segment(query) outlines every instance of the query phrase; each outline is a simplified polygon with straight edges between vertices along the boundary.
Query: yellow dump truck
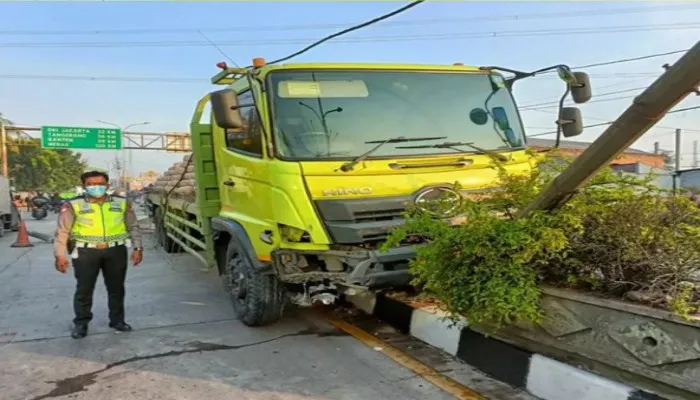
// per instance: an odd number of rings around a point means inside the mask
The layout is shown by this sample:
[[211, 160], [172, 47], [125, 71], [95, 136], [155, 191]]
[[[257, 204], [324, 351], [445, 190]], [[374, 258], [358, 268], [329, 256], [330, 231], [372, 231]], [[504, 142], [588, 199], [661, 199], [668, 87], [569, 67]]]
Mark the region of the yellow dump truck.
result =
[[[525, 172], [531, 167], [526, 152], [527, 138], [511, 91], [515, 82], [538, 73], [558, 73], [576, 104], [590, 100], [591, 90], [587, 75], [560, 65], [529, 73], [498, 67], [473, 67], [461, 65], [358, 64], [323, 63], [270, 65], [256, 58], [250, 68], [230, 68], [222, 62], [211, 83], [227, 87], [204, 96], [198, 103], [190, 124], [193, 152], [165, 182], [149, 194], [148, 202], [163, 247], [170, 252], [186, 251], [219, 272], [239, 318], [247, 325], [257, 326], [276, 322], [288, 301], [305, 306], [316, 302], [331, 303], [343, 293], [406, 285], [411, 279], [407, 264], [415, 255], [416, 242], [384, 252], [377, 250], [390, 230], [402, 224], [407, 206], [426, 207], [433, 201], [461, 202], [461, 198], [494, 187], [497, 171], [491, 166], [494, 156], [512, 173]], [[583, 131], [579, 109], [561, 107], [556, 127], [567, 138]], [[459, 216], [446, 213], [435, 217], [459, 221]], [[211, 115], [204, 115], [210, 105]]]

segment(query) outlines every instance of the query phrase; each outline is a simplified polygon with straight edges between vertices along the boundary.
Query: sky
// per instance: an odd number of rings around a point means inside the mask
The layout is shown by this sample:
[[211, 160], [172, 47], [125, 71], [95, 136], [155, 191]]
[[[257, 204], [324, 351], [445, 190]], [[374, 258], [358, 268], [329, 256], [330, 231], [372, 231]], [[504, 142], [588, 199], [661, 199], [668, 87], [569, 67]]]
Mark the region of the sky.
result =
[[[219, 43], [219, 48], [238, 64], [248, 65], [253, 57], [272, 59], [284, 56], [324, 36], [403, 6], [400, 2], [109, 2], [0, 2], [0, 113], [20, 125], [102, 126], [97, 119], [122, 126], [149, 121], [137, 130], [186, 132], [196, 100], [214, 88], [207, 81], [217, 71], [215, 64], [226, 59], [209, 41]], [[383, 62], [437, 64], [498, 65], [524, 71], [562, 63], [575, 67], [595, 63], [688, 49], [700, 38], [700, 2], [432, 2], [428, 1], [394, 18], [343, 37], [343, 41], [331, 41], [291, 61], [296, 62]], [[585, 125], [613, 120], [631, 104], [632, 98], [663, 72], [662, 65], [677, 60], [681, 53], [646, 60], [582, 69], [591, 75], [594, 99], [581, 106]], [[553, 130], [556, 106], [539, 104], [558, 101], [564, 85], [553, 76], [541, 76], [518, 82], [514, 91], [528, 136]], [[658, 140], [662, 149], [674, 149], [674, 128], [682, 128], [682, 167], [693, 165], [693, 141], [700, 140], [700, 109], [668, 115], [632, 147], [650, 151]], [[149, 151], [132, 152], [133, 167], [137, 172], [166, 169], [183, 155]], [[93, 167], [109, 168], [116, 151], [86, 151], [82, 153]], [[592, 141], [602, 132], [604, 128], [589, 128], [575, 140]], [[675, 108], [700, 105], [700, 96], [691, 95]]]

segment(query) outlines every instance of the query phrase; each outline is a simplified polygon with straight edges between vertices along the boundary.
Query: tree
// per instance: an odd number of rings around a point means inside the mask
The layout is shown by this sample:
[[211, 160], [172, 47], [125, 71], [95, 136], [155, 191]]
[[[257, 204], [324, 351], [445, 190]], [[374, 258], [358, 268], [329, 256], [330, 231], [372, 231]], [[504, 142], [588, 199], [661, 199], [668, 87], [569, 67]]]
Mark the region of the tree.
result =
[[4, 125], [13, 125], [13, 122], [10, 120], [5, 118], [3, 114], [1, 112], [0, 114], [0, 122], [1, 120]]
[[59, 192], [71, 189], [80, 184], [80, 175], [84, 172], [86, 165], [81, 154], [65, 149], [43, 149], [40, 145], [40, 139], [13, 139], [8, 142], [8, 160], [10, 168], [10, 174], [14, 185], [19, 191], [36, 190], [42, 190], [50, 192]]
[[[8, 160], [10, 176], [16, 189], [20, 191], [41, 190], [52, 192], [59, 192], [71, 189], [80, 184], [80, 175], [84, 172], [86, 165], [81, 154], [65, 149], [50, 150], [41, 148], [40, 140], [28, 137], [12, 139], [8, 137]], [[13, 125], [13, 122], [0, 113], [0, 121], [5, 125]]]

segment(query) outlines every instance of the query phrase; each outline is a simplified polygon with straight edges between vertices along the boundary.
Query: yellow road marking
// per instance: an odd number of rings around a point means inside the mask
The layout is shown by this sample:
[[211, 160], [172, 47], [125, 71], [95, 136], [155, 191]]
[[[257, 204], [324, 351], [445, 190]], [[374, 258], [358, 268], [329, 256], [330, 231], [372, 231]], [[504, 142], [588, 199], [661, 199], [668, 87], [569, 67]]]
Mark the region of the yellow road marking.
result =
[[393, 360], [444, 391], [461, 400], [487, 400], [471, 389], [448, 377], [441, 374], [436, 370], [398, 349], [384, 342], [372, 335], [344, 321], [338, 319], [326, 313], [323, 313], [324, 317], [332, 324], [370, 347], [377, 349]]

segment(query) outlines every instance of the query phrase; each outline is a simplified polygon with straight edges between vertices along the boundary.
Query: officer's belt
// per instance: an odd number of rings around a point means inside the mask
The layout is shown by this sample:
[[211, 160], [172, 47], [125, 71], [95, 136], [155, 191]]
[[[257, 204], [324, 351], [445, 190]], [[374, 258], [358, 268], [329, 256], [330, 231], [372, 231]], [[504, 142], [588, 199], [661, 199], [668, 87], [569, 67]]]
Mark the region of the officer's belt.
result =
[[120, 241], [102, 242], [96, 243], [78, 242], [74, 243], [76, 248], [86, 248], [103, 249], [108, 248], [115, 247], [128, 244], [126, 240]]

